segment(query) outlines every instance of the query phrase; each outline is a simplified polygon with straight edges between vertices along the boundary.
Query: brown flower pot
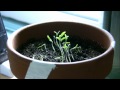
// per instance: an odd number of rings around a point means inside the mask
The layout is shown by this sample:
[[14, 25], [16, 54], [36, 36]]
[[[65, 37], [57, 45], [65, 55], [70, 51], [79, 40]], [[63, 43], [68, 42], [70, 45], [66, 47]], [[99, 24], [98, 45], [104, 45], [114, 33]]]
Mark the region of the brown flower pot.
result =
[[[73, 22], [61, 22], [57, 21], [59, 22], [52, 22], [33, 24], [29, 25], [19, 29], [20, 30], [16, 30], [8, 39], [7, 44], [8, 55], [10, 63], [10, 66], [13, 73], [18, 79], [30, 78], [36, 78], [41, 79], [39, 78], [45, 79], [43, 78], [50, 79], [101, 79], [106, 78], [106, 77], [110, 72], [112, 68], [114, 52], [114, 47], [115, 43], [114, 39], [110, 33], [109, 33], [105, 30], [89, 25], [81, 23]], [[72, 35], [77, 36], [81, 38], [87, 38], [91, 40], [94, 40], [102, 44], [102, 46], [106, 48], [106, 51], [100, 55], [96, 57], [86, 60], [68, 63], [47, 62], [43, 61], [39, 61], [26, 57], [15, 50], [19, 47], [29, 39], [32, 38], [38, 38], [47, 37], [45, 36], [54, 32], [52, 31], [58, 31], [56, 30], [65, 31], [67, 32], [69, 36]], [[32, 67], [32, 64], [34, 68], [30, 68]], [[39, 68], [36, 67], [38, 66]], [[30, 75], [31, 72], [31, 77]], [[35, 75], [36, 73], [36, 77]]]

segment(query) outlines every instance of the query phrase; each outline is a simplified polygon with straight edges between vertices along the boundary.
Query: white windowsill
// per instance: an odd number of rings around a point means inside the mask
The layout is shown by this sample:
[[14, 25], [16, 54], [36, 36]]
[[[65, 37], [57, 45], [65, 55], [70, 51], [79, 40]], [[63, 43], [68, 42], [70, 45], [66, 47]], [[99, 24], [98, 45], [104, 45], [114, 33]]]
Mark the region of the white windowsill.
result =
[[[10, 78], [13, 78], [14, 76], [11, 71], [9, 63], [9, 60], [6, 61], [1, 64], [0, 65], [0, 74], [4, 75]], [[1, 80], [1, 76], [0, 78]]]

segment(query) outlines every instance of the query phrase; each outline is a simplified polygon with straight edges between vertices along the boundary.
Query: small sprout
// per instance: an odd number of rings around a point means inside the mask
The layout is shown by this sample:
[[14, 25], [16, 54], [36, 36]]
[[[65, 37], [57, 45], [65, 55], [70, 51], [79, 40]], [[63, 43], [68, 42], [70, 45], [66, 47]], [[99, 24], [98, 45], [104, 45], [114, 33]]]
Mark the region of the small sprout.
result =
[[66, 37], [63, 37], [61, 40], [61, 41], [66, 40]]
[[61, 38], [60, 37], [56, 37], [56, 40], [57, 38], [60, 42], [61, 40]]
[[65, 35], [66, 31], [62, 32], [59, 36], [59, 38], [61, 38]]
[[[70, 36], [66, 35], [66, 31], [63, 31], [61, 34], [59, 30], [58, 32], [55, 31], [54, 30], [55, 36], [53, 36], [53, 41], [49, 36], [48, 34], [47, 37], [50, 42], [51, 42], [53, 50], [55, 51], [55, 48], [54, 47], [55, 46], [58, 47], [59, 50], [61, 54], [60, 56], [55, 58], [56, 59], [60, 59], [62, 63], [63, 62], [71, 62], [71, 57], [73, 61], [74, 59], [74, 57], [72, 53], [72, 50], [76, 50], [79, 51], [80, 49], [80, 45], [79, 47], [77, 43], [76, 46], [75, 46], [72, 48], [70, 48], [71, 45], [69, 41], [68, 43], [68, 39], [69, 37]], [[55, 45], [53, 46], [53, 43]]]
[[65, 40], [67, 41], [69, 36], [65, 34]]
[[49, 35], [47, 35], [48, 40], [51, 42], [53, 42]]
[[70, 49], [73, 50], [77, 48], [78, 48], [78, 44], [77, 44], [72, 48]]
[[70, 51], [75, 50], [79, 52], [81, 51], [81, 47], [80, 46], [79, 47], [77, 43], [76, 46], [75, 46], [69, 50], [72, 50]]
[[[77, 44], [73, 47], [71, 49], [71, 44], [68, 40], [69, 37], [66, 33], [66, 31], [64, 31], [60, 33], [60, 31], [56, 32], [57, 31], [54, 31], [55, 35], [53, 35], [53, 41], [52, 38], [48, 35], [47, 34], [47, 38], [51, 43], [52, 48], [54, 52], [55, 53], [59, 52], [61, 54], [53, 59], [60, 60], [60, 62], [72, 62], [70, 61], [74, 60], [73, 51], [75, 50], [77, 53], [80, 52], [81, 47]], [[46, 44], [41, 44], [43, 45], [40, 44], [37, 48], [43, 51], [44, 50], [46, 50], [46, 53], [47, 51]], [[45, 55], [41, 55], [37, 56], [33, 55], [32, 58], [35, 59], [37, 57], [41, 60], [45, 59], [47, 57]]]
[[43, 44], [39, 46], [36, 48], [43, 50], [42, 46], [43, 48], [44, 46], [45, 51], [47, 51], [46, 44]]
[[47, 35], [48, 40], [52, 43], [52, 48], [54, 51], [55, 53], [56, 51], [53, 45], [53, 42], [49, 35]]
[[56, 32], [55, 30], [54, 32], [56, 35], [57, 37], [58, 35], [60, 32], [61, 31]]
[[65, 45], [64, 43], [63, 48], [67, 50], [69, 48], [70, 42], [65, 42]]

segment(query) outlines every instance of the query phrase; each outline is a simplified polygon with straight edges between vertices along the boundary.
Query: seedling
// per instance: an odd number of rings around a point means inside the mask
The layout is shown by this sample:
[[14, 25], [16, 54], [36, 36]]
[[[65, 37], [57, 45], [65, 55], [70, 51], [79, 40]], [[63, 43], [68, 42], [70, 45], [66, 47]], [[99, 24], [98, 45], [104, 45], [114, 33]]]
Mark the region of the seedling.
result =
[[76, 46], [75, 45], [72, 49], [71, 47], [71, 43], [69, 42], [68, 41], [69, 36], [66, 34], [66, 31], [64, 31], [60, 33], [60, 31], [56, 32], [57, 31], [54, 31], [55, 35], [53, 36], [53, 40], [51, 39], [49, 35], [47, 35], [48, 40], [51, 42], [52, 49], [54, 50], [54, 53], [58, 53], [56, 52], [57, 50], [56, 49], [58, 48], [60, 52], [60, 56], [55, 58], [56, 59], [60, 59], [62, 63], [63, 62], [71, 62], [71, 59], [75, 60], [74, 59], [73, 53], [72, 55], [73, 50], [77, 50], [79, 52], [81, 48], [80, 45], [79, 47], [77, 43]]

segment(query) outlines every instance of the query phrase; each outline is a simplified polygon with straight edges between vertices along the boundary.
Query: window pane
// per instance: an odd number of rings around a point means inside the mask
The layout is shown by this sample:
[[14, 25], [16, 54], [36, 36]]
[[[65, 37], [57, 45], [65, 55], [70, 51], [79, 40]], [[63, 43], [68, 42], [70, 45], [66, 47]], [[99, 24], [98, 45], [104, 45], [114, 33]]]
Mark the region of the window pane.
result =
[[6, 16], [7, 17], [13, 18], [17, 20], [29, 23], [45, 22], [50, 21], [70, 21], [81, 22], [94, 25], [96, 26], [103, 27], [101, 26], [103, 17], [103, 11], [1, 11], [2, 15]]
[[85, 19], [90, 19], [95, 21], [99, 21], [100, 17], [101, 19], [102, 11], [62, 11], [65, 13], [73, 15], [80, 17], [87, 18]]

